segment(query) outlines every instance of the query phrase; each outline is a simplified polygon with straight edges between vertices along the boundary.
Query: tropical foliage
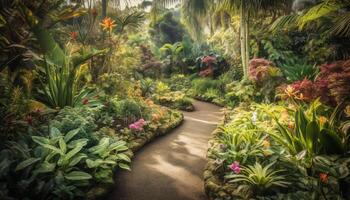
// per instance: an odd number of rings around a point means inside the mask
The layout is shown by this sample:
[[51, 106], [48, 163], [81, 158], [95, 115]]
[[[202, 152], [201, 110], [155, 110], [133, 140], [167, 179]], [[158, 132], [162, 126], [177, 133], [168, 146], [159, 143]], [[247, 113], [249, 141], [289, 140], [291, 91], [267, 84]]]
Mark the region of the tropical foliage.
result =
[[[166, 0], [140, 1], [117, 0], [83, 1], [45, 0], [39, 1], [1, 0], [0, 8], [0, 199], [93, 199], [112, 185], [119, 175], [116, 169], [131, 170], [130, 164], [133, 153], [156, 136], [164, 133], [180, 123], [182, 116], [179, 110], [190, 112], [196, 110], [196, 99], [225, 107], [225, 117], [212, 136], [209, 144], [207, 169], [210, 173], [205, 172], [205, 189], [211, 199], [316, 199], [349, 199], [350, 177], [349, 141], [350, 137], [350, 39], [350, 5], [348, 0], [221, 0]], [[191, 127], [195, 130], [204, 127]]]

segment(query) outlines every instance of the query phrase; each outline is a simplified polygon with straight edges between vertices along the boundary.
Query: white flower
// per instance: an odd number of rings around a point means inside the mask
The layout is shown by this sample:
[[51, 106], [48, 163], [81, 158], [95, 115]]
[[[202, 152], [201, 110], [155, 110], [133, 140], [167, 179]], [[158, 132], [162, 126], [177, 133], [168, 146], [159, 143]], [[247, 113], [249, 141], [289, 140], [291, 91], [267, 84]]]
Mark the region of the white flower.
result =
[[257, 120], [257, 112], [253, 112], [252, 114], [252, 118], [251, 119], [253, 123], [254, 125]]

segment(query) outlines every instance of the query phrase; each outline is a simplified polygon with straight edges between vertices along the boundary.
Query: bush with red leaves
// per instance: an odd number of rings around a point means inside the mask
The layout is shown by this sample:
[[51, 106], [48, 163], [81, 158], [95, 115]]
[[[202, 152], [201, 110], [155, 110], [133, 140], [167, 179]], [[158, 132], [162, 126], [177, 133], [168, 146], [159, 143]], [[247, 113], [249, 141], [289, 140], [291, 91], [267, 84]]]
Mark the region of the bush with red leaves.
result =
[[338, 61], [320, 66], [320, 73], [314, 82], [310, 80], [306, 79], [292, 83], [292, 84], [284, 86], [284, 88], [291, 87], [297, 99], [302, 100], [308, 102], [310, 102], [319, 97], [321, 101], [330, 105], [335, 105], [343, 103], [346, 105], [350, 105], [350, 60], [346, 60], [344, 61]]
[[269, 68], [273, 66], [273, 63], [263, 58], [256, 58], [258, 59], [254, 59], [250, 60], [249, 65], [249, 77], [254, 81], [260, 82], [263, 79], [267, 78], [269, 74]]
[[321, 71], [319, 76], [317, 80], [326, 80], [328, 84], [328, 88], [330, 93], [330, 95], [337, 104], [345, 103], [348, 104], [350, 103], [350, 60], [345, 60], [343, 61], [337, 61], [333, 63], [329, 64], [325, 64], [321, 66]]

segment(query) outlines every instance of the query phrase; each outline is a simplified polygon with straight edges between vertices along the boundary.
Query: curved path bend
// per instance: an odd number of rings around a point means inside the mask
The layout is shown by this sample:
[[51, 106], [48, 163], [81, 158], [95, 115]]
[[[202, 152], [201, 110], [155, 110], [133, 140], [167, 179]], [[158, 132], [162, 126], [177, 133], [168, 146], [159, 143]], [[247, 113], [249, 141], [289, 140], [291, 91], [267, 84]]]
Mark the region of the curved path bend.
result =
[[203, 187], [203, 181], [202, 177], [206, 161], [207, 142], [212, 132], [221, 118], [221, 114], [220, 107], [207, 103], [196, 101], [194, 103], [196, 111], [192, 112], [184, 112], [185, 119], [182, 125], [175, 129], [171, 132], [147, 145], [137, 152], [131, 166], [132, 172], [122, 171], [117, 174], [116, 184], [114, 189], [107, 199], [110, 200], [207, 200]]

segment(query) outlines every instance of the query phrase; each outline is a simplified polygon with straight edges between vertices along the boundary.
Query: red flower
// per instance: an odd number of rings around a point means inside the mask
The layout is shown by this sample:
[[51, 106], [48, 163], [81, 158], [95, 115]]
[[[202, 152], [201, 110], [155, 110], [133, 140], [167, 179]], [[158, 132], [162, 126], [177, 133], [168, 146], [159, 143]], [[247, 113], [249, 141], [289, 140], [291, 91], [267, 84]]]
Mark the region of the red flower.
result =
[[91, 13], [94, 18], [97, 17], [98, 13], [96, 8], [93, 8], [91, 11]]
[[215, 61], [216, 63], [216, 58], [213, 56], [204, 56], [202, 60], [202, 62], [203, 62], [208, 65], [210, 65], [214, 63]]
[[88, 98], [84, 98], [82, 101], [83, 106], [84, 105], [87, 105], [89, 102]]
[[324, 183], [328, 183], [328, 174], [324, 173], [320, 173], [319, 175], [320, 181]]
[[37, 108], [34, 112], [39, 115], [41, 115], [43, 113], [43, 109], [41, 108]]
[[71, 33], [71, 38], [72, 40], [76, 40], [78, 37], [78, 32], [74, 31], [72, 32]]
[[26, 124], [32, 125], [33, 123], [33, 117], [31, 115], [27, 115], [25, 118], [25, 121], [28, 123]]

